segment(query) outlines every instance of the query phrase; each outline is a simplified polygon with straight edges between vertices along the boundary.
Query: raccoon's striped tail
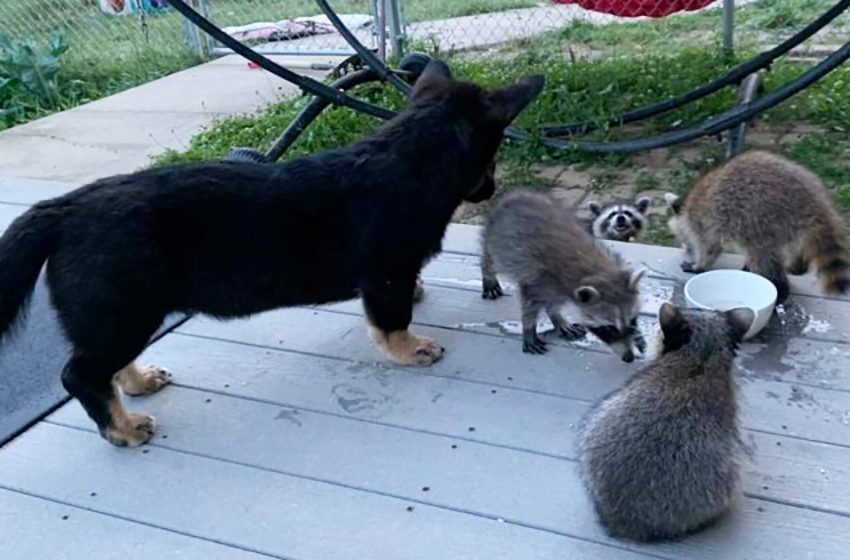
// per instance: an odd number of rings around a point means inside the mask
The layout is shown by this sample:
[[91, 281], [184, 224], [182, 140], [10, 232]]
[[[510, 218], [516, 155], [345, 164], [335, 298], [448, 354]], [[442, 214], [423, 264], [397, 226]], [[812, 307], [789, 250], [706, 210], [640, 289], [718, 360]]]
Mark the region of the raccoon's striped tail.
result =
[[850, 264], [847, 259], [844, 228], [829, 227], [822, 229], [819, 236], [812, 240], [812, 260], [817, 270], [817, 274], [823, 288], [829, 294], [845, 294], [850, 288]]

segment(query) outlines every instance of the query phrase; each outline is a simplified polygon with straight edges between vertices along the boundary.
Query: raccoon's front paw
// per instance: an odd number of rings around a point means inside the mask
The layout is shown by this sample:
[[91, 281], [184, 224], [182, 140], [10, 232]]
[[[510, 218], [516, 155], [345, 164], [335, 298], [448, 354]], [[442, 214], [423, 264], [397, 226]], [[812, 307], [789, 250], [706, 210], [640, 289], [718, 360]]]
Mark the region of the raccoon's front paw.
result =
[[557, 324], [557, 330], [559, 335], [568, 341], [572, 341], [580, 339], [586, 336], [587, 332], [586, 328], [580, 324], [574, 323], [564, 323]]
[[546, 345], [544, 341], [540, 339], [535, 331], [525, 331], [523, 334], [523, 352], [531, 354], [545, 354], [547, 351]]
[[484, 279], [482, 283], [482, 298], [487, 299], [493, 300], [497, 299], [503, 295], [503, 291], [498, 281], [499, 280], [488, 280]]
[[682, 271], [688, 273], [698, 274], [704, 272], [704, 269], [698, 267], [690, 261], [683, 261], [680, 266]]

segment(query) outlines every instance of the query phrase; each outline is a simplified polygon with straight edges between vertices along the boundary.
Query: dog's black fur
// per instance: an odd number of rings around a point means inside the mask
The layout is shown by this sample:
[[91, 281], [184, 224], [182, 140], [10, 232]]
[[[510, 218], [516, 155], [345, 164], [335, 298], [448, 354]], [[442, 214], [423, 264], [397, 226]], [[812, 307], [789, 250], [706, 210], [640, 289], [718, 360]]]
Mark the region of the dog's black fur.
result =
[[[442, 237], [456, 207], [464, 200], [481, 201], [493, 194], [492, 163], [505, 128], [542, 89], [543, 77], [530, 77], [512, 86], [490, 90], [453, 80], [445, 64], [434, 61], [422, 72], [403, 113], [369, 136], [343, 148], [298, 158], [283, 164], [223, 163], [186, 164], [105, 179], [36, 205], [15, 222], [0, 240], [0, 335], [10, 330], [26, 301], [45, 261], [52, 300], [74, 352], [61, 375], [66, 389], [78, 399], [101, 430], [122, 430], [113, 407], [121, 407], [111, 383], [114, 374], [134, 361], [168, 313], [178, 311], [230, 319], [280, 307], [337, 301], [362, 296], [369, 322], [382, 334], [408, 330], [416, 278], [423, 263], [440, 250]], [[143, 442], [117, 434], [112, 443], [135, 445]]]

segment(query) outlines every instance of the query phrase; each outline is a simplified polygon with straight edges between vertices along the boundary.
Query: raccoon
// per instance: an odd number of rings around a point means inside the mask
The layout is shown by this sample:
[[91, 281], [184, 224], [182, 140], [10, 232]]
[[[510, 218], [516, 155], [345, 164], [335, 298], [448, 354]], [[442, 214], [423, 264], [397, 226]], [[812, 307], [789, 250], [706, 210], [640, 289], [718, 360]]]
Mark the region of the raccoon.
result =
[[[647, 346], [636, 324], [639, 308], [638, 285], [644, 271], [632, 272], [625, 269], [619, 260], [582, 228], [571, 209], [566, 208], [549, 195], [519, 189], [504, 196], [490, 213], [482, 238], [483, 246], [481, 263], [483, 298], [495, 299], [503, 294], [495, 273], [506, 273], [518, 282], [522, 309], [523, 352], [542, 355], [547, 347], [537, 334], [537, 317], [544, 308], [557, 332], [568, 341], [584, 337], [588, 328], [626, 362], [634, 361], [633, 346], [642, 354]], [[581, 323], [570, 323], [560, 314], [560, 307], [567, 302], [575, 303], [581, 315]]]
[[824, 290], [829, 293], [845, 293], [850, 285], [850, 269], [846, 257], [844, 220], [820, 179], [808, 170], [777, 155], [761, 151], [750, 151], [736, 157], [696, 182], [684, 200], [672, 194], [664, 196], [673, 213], [669, 223], [670, 229], [686, 250], [687, 260], [681, 264], [685, 272], [700, 272], [711, 267], [722, 251], [725, 243], [735, 246], [746, 255], [745, 269], [763, 275], [772, 281], [777, 288], [779, 302], [786, 300], [790, 290], [786, 273], [797, 275], [806, 273], [813, 262]]
[[738, 409], [733, 363], [738, 345], [754, 319], [752, 310], [740, 308], [724, 312], [706, 311], [683, 311], [666, 302], [658, 312], [662, 336], [658, 358], [636, 374], [619, 390], [602, 400], [587, 416], [579, 437], [580, 462], [583, 476], [601, 521], [612, 536], [642, 541], [673, 538], [698, 530], [715, 520], [729, 508], [738, 491], [739, 471], [738, 458], [742, 450], [737, 419]]
[[651, 197], [640, 197], [632, 204], [620, 201], [611, 203], [605, 206], [596, 201], [589, 202], [588, 208], [592, 216], [589, 226], [590, 233], [596, 238], [626, 242], [632, 241], [640, 236], [646, 223], [646, 213], [652, 201]]

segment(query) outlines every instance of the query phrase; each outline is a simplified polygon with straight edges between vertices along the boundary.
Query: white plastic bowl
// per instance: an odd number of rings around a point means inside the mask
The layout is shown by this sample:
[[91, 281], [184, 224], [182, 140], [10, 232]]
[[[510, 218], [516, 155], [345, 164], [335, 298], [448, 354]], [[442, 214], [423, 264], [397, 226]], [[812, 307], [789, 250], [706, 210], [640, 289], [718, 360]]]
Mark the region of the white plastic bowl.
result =
[[697, 308], [725, 311], [739, 307], [746, 307], [753, 311], [755, 318], [744, 339], [750, 339], [763, 329], [768, 322], [773, 312], [777, 297], [777, 290], [771, 282], [760, 275], [740, 270], [713, 270], [694, 276], [685, 284], [684, 293], [688, 305]]

